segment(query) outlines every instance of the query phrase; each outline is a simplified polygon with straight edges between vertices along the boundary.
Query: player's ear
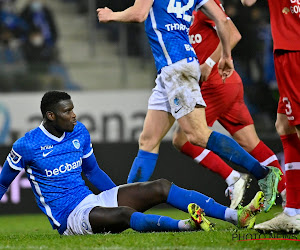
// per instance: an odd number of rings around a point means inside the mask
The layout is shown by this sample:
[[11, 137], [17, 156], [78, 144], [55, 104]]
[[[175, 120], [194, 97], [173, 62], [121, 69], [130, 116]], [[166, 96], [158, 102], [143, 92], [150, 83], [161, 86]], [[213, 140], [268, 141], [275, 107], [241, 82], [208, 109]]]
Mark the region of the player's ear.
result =
[[46, 114], [47, 119], [51, 120], [49, 121], [54, 121], [55, 120], [55, 116], [54, 112], [50, 111], [47, 111]]

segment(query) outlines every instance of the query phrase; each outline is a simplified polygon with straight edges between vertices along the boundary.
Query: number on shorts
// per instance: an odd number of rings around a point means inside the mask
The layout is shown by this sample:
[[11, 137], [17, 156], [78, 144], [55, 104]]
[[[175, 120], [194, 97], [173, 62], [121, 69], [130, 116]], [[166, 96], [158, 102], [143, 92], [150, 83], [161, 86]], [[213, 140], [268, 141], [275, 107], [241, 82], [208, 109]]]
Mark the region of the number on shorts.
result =
[[290, 102], [287, 97], [283, 97], [283, 103], [284, 103], [286, 107], [285, 112], [286, 110], [286, 115], [291, 115], [292, 111], [292, 108]]
[[191, 22], [192, 16], [190, 15], [185, 14], [185, 12], [192, 8], [194, 4], [194, 0], [189, 0], [187, 4], [188, 5], [181, 6], [182, 3], [175, 0], [170, 0], [170, 1], [168, 5], [167, 10], [168, 13], [172, 13], [176, 14], [177, 19], [178, 18], [182, 18], [187, 21], [190, 22]]

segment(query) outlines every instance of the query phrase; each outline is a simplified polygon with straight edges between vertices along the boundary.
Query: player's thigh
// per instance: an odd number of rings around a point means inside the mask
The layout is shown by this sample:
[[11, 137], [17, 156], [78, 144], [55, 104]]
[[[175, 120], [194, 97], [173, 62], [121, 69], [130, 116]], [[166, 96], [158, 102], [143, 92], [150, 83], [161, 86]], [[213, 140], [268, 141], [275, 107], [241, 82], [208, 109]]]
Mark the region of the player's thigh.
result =
[[171, 114], [164, 111], [158, 110], [148, 110], [144, 123], [143, 131], [142, 132], [139, 139], [140, 149], [150, 152], [153, 152], [160, 143], [162, 139], [170, 129], [172, 126], [175, 120], [171, 115]]
[[171, 186], [171, 182], [167, 180], [163, 179], [159, 179], [159, 180], [128, 184], [120, 185], [118, 193], [118, 206], [127, 206], [133, 208], [138, 211], [143, 212], [151, 208], [156, 205], [166, 202], [169, 192]]
[[[280, 136], [290, 134], [296, 133], [295, 127], [290, 125], [287, 117], [285, 113], [277, 113], [277, 116], [275, 125], [277, 132], [279, 135]], [[280, 103], [279, 101], [279, 105], [280, 107]]]
[[[111, 189], [104, 191], [97, 195], [91, 194], [84, 198], [73, 210], [69, 215], [67, 221], [67, 228], [63, 234], [66, 235], [79, 235], [92, 234], [96, 232], [101, 232], [97, 230], [95, 231], [91, 230], [93, 229], [90, 222], [90, 215], [92, 210], [96, 207], [118, 207], [117, 194], [118, 196], [118, 186]], [[107, 225], [106, 220], [102, 225], [99, 220], [95, 220], [99, 226]], [[101, 218], [100, 214], [98, 214], [98, 218]], [[91, 217], [94, 221], [95, 216]]]
[[188, 141], [187, 137], [183, 131], [178, 124], [177, 124], [176, 128], [173, 134], [173, 144], [176, 149], [180, 150], [183, 145]]
[[248, 152], [251, 152], [258, 144], [260, 140], [257, 135], [255, 128], [253, 124], [252, 124], [244, 127], [233, 134], [233, 138]]
[[90, 212], [89, 217], [89, 221], [92, 228], [93, 233], [104, 233], [109, 232], [116, 233], [121, 232], [129, 228], [130, 224], [130, 219], [131, 215], [135, 212], [135, 210], [129, 207], [94, 207]]

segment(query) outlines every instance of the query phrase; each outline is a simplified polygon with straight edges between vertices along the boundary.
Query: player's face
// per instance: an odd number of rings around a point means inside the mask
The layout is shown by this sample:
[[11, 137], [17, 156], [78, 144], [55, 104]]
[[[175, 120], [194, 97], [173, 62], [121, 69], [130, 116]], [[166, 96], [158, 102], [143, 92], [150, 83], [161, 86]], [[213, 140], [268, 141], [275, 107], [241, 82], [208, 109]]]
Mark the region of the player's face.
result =
[[55, 120], [55, 129], [61, 132], [72, 132], [76, 123], [76, 116], [73, 110], [74, 108], [74, 106], [72, 100], [62, 100], [57, 104], [57, 108], [55, 114], [56, 119]]

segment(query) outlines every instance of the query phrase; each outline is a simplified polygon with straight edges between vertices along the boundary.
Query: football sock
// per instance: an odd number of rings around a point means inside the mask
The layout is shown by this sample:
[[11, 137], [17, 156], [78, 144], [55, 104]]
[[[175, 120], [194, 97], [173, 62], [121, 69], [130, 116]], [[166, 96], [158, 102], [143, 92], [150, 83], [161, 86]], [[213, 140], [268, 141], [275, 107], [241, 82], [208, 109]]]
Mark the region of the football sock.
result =
[[299, 214], [300, 214], [300, 209], [293, 208], [289, 208], [285, 207], [284, 209], [284, 213], [290, 216], [295, 216]]
[[282, 143], [284, 152], [285, 160], [286, 187], [286, 207], [291, 208], [300, 209], [300, 181], [299, 183], [300, 177], [300, 141], [296, 133], [295, 134], [291, 134], [280, 136]]
[[238, 211], [230, 208], [227, 208], [225, 211], [225, 220], [235, 225], [237, 225], [238, 216], [237, 212]]
[[188, 141], [181, 147], [183, 148], [180, 149], [182, 153], [190, 157], [196, 162], [206, 168], [207, 168], [212, 171], [217, 173], [225, 180], [231, 173], [233, 169], [229, 166], [218, 156], [209, 150], [203, 148], [192, 144]]
[[178, 226], [179, 220], [176, 220], [169, 217], [157, 215], [148, 214], [144, 214], [139, 212], [134, 212], [131, 217], [130, 220], [130, 227], [135, 230], [140, 232], [159, 231], [179, 231], [179, 227]]
[[268, 174], [269, 170], [267, 167], [263, 166], [253, 157], [248, 153], [235, 141], [229, 137], [215, 131], [213, 131], [210, 136], [207, 143], [207, 148], [215, 153], [221, 157], [226, 159], [230, 161], [247, 169], [251, 173], [255, 176], [257, 180], [264, 178]]
[[127, 181], [127, 183], [141, 182], [148, 181], [150, 178], [155, 168], [158, 157], [158, 153], [153, 153], [141, 150], [139, 150], [137, 156], [134, 161], [131, 168]]
[[225, 220], [225, 211], [227, 207], [224, 206], [216, 202], [211, 198], [205, 195], [195, 191], [191, 190], [187, 190], [179, 187], [174, 184], [172, 184], [168, 195], [167, 202], [168, 204], [185, 212], [188, 212], [187, 208], [190, 203], [195, 203], [199, 205], [204, 211], [206, 215], [212, 217], [217, 218], [223, 220]]
[[232, 170], [231, 174], [227, 177], [225, 181], [226, 181], [227, 185], [229, 186], [233, 185], [241, 176], [240, 173], [234, 170]]
[[[282, 172], [282, 169], [280, 165], [277, 157], [272, 150], [268, 147], [261, 141], [260, 141], [256, 147], [250, 152], [251, 155], [261, 163], [261, 165], [266, 166], [272, 166], [277, 168], [281, 170]], [[285, 176], [283, 175], [282, 174], [281, 179], [278, 184], [278, 190], [280, 194], [285, 188]]]
[[186, 223], [190, 220], [188, 219], [184, 220], [180, 220], [178, 223], [178, 227], [180, 231], [192, 231], [194, 230], [191, 225], [190, 223]]

